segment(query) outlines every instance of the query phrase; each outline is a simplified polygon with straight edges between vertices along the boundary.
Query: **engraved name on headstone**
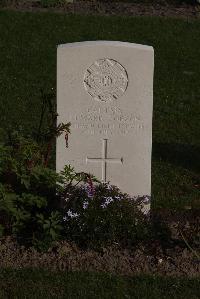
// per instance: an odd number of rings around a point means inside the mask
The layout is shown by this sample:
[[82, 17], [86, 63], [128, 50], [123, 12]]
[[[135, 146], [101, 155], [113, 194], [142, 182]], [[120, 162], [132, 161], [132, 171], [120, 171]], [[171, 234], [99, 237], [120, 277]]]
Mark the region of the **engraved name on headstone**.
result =
[[60, 136], [57, 141], [56, 167], [58, 172], [67, 164], [74, 166], [76, 171], [84, 171], [93, 174], [104, 182], [109, 182], [119, 187], [122, 191], [134, 196], [151, 196], [151, 162], [152, 128], [153, 86], [154, 53], [153, 47], [124, 42], [96, 41], [94, 42], [84, 42], [59, 45], [57, 52], [57, 102], [58, 122], [71, 122], [71, 133], [69, 137], [69, 147], [66, 149], [64, 136]]

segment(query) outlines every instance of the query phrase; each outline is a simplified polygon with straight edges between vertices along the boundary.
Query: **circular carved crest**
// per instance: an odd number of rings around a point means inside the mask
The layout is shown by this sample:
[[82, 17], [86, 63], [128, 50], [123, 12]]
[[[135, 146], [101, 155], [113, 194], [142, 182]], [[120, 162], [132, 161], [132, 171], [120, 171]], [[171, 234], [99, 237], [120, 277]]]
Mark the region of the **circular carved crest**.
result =
[[100, 59], [94, 62], [87, 70], [84, 77], [84, 85], [87, 92], [96, 100], [104, 102], [108, 102], [116, 99], [123, 95], [127, 88], [128, 82], [128, 78], [127, 73], [125, 69], [121, 64], [116, 61], [111, 59], [106, 58], [104, 59]]

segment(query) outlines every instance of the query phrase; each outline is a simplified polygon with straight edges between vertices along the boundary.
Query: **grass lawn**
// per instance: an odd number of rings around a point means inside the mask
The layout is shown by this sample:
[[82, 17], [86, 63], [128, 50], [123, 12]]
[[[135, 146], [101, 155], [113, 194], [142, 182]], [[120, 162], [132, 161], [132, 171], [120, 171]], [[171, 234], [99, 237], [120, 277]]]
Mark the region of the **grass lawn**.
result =
[[1, 126], [5, 128], [16, 123], [23, 125], [29, 132], [38, 122], [41, 106], [40, 89], [48, 93], [56, 89], [56, 48], [58, 44], [71, 42], [91, 40], [117, 40], [152, 45], [155, 50], [154, 105], [153, 128], [153, 149], [152, 180], [153, 208], [166, 207], [174, 208], [188, 206], [199, 207], [199, 179], [200, 159], [199, 155], [200, 149], [199, 117], [200, 107], [200, 61], [199, 57], [200, 39], [200, 21], [194, 20], [180, 20], [155, 17], [128, 17], [66, 16], [61, 14], [47, 13], [28, 13], [4, 11], [0, 11], [0, 115]]
[[[56, 45], [63, 43], [90, 40], [117, 40], [152, 45], [155, 51], [154, 106], [153, 129], [153, 157], [152, 170], [153, 208], [180, 208], [189, 205], [200, 208], [198, 187], [199, 182], [200, 156], [199, 112], [200, 108], [200, 61], [199, 57], [200, 39], [200, 21], [185, 21], [181, 20], [147, 17], [128, 18], [122, 17], [65, 16], [60, 14], [46, 13], [25, 13], [5, 11], [0, 11], [0, 120], [2, 129], [19, 123], [30, 132], [38, 123], [41, 107], [41, 89], [48, 93], [56, 90]], [[195, 299], [199, 298], [200, 288], [199, 279], [160, 278], [156, 276], [118, 277], [107, 274], [87, 273], [52, 273], [38, 269], [34, 270], [22, 270], [0, 269], [0, 299], [15, 298], [110, 298], [126, 298]]]
[[18, 270], [0, 269], [0, 298], [4, 299], [11, 298], [17, 298], [21, 299], [26, 298], [30, 299], [35, 298], [61, 298], [74, 299], [78, 298], [85, 299], [85, 298], [98, 299], [110, 298], [117, 299], [128, 298], [149, 299], [198, 299], [200, 290], [200, 280], [198, 279], [163, 278], [154, 276], [119, 277], [101, 273], [87, 273], [83, 272], [63, 273], [62, 272], [52, 273], [41, 270], [29, 270], [31, 269]]

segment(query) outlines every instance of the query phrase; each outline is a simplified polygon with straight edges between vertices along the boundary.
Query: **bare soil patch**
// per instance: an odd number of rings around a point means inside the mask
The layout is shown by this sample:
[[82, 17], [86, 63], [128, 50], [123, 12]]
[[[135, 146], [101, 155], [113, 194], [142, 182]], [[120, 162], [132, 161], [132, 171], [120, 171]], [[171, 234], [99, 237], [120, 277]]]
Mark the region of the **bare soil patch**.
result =
[[[166, 225], [169, 234], [165, 234], [163, 227], [157, 237], [151, 240], [124, 249], [117, 244], [97, 250], [78, 248], [75, 243], [71, 243], [66, 240], [56, 242], [45, 252], [39, 252], [35, 249], [31, 247], [27, 248], [18, 244], [14, 238], [8, 236], [0, 239], [0, 267], [7, 268], [7, 267], [16, 269], [23, 268], [44, 268], [51, 271], [63, 270], [64, 271], [92, 271], [105, 272], [120, 275], [155, 274], [163, 276], [194, 277], [199, 277], [200, 273], [200, 245], [199, 241], [200, 233], [200, 222], [199, 211], [182, 211], [179, 215], [163, 211], [160, 211], [157, 215], [154, 220], [158, 233], [161, 225]], [[184, 234], [193, 250], [189, 249], [181, 237], [180, 230]], [[162, 222], [158, 218], [162, 217]], [[194, 254], [194, 250], [198, 255]]]
[[32, 248], [26, 250], [23, 246], [19, 246], [12, 238], [8, 237], [0, 240], [0, 268], [12, 268], [16, 269], [25, 268], [41, 268], [54, 271], [60, 270], [63, 271], [92, 271], [105, 272], [120, 275], [128, 275], [130, 276], [138, 274], [154, 274], [167, 276], [198, 277], [200, 273], [200, 261], [194, 258], [193, 253], [188, 249], [184, 249], [178, 246], [172, 249], [168, 249], [165, 254], [160, 245], [156, 245], [156, 252], [152, 253], [148, 253], [149, 249], [141, 245], [134, 249], [120, 249], [115, 246], [103, 249], [102, 252], [98, 252], [91, 250], [82, 250], [71, 244], [66, 241], [58, 242], [45, 253], [41, 253]]
[[42, 7], [40, 1], [36, 0], [24, 1], [11, 0], [4, 3], [3, 9], [12, 9], [22, 11], [40, 12], [45, 11], [52, 11], [66, 14], [99, 15], [112, 16], [110, 15], [125, 16], [153, 16], [172, 17], [189, 19], [190, 18], [196, 18], [196, 19], [200, 17], [200, 4], [193, 5], [181, 4], [173, 5], [163, 1], [159, 4], [148, 4], [116, 2], [106, 2], [75, 0], [74, 3], [68, 3], [60, 5], [53, 7]]

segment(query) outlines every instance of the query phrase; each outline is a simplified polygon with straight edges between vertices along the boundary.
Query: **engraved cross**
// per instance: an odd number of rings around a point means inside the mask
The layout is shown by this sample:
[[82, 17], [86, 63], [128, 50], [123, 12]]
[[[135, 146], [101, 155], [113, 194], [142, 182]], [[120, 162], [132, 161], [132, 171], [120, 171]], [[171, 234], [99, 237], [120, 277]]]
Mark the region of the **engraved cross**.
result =
[[107, 182], [107, 163], [118, 163], [123, 164], [123, 158], [118, 159], [116, 158], [107, 158], [107, 139], [103, 139], [102, 142], [102, 157], [100, 158], [90, 158], [86, 157], [86, 163], [91, 162], [101, 162], [102, 166], [102, 182]]

